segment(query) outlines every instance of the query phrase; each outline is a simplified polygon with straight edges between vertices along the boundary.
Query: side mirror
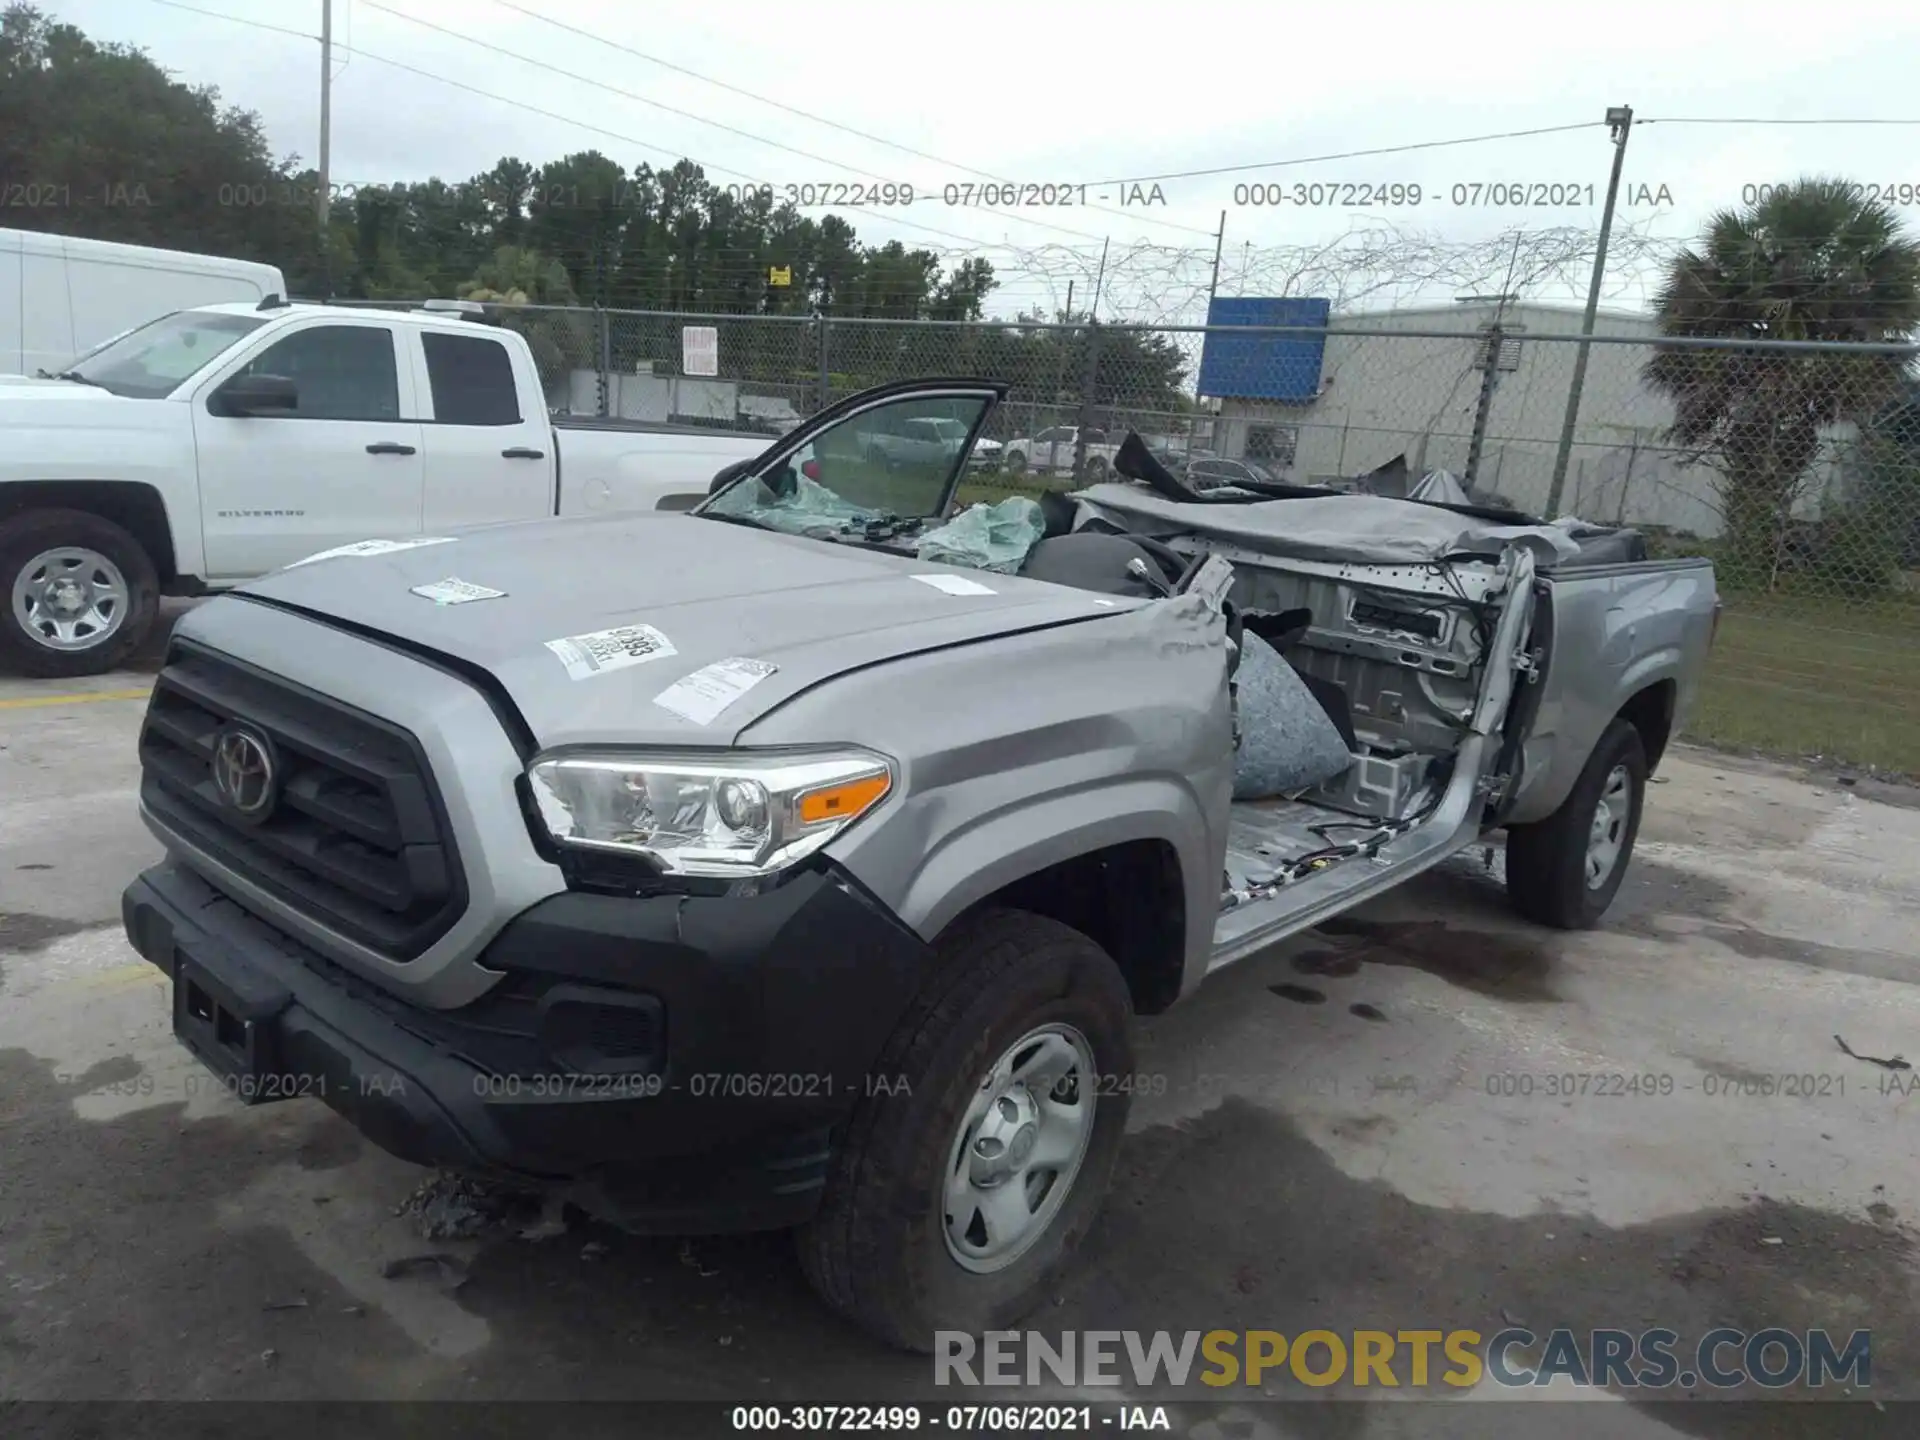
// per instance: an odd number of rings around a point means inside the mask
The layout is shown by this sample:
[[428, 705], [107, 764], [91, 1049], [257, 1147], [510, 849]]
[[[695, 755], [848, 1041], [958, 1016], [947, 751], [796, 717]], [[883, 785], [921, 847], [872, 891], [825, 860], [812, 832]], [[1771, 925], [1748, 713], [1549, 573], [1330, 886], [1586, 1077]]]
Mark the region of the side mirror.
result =
[[295, 414], [298, 408], [298, 395], [296, 383], [291, 378], [275, 375], [258, 374], [238, 376], [219, 389], [217, 397], [222, 412], [230, 416], [255, 417]]
[[741, 475], [748, 472], [755, 462], [751, 459], [736, 462], [725, 467], [716, 473], [709, 485], [708, 496], [714, 495], [725, 488]]
[[[798, 478], [790, 462], [762, 478], [762, 482], [777, 499], [790, 499], [798, 491]], [[756, 458], [733, 463], [717, 472], [710, 484], [708, 494], [710, 498], [742, 476], [751, 473], [760, 461]], [[807, 465], [812, 466], [815, 462], [809, 461]]]

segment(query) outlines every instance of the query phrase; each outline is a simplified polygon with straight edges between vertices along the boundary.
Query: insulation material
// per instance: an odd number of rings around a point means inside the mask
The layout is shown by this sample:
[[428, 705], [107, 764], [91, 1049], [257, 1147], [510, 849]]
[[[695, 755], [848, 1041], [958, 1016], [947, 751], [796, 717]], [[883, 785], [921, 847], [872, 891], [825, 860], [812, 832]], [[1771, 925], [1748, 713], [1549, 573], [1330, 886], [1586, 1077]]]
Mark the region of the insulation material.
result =
[[1240, 738], [1236, 759], [1233, 800], [1260, 800], [1318, 785], [1346, 771], [1354, 763], [1340, 732], [1300, 677], [1272, 645], [1249, 630], [1242, 635], [1243, 654], [1236, 674]]

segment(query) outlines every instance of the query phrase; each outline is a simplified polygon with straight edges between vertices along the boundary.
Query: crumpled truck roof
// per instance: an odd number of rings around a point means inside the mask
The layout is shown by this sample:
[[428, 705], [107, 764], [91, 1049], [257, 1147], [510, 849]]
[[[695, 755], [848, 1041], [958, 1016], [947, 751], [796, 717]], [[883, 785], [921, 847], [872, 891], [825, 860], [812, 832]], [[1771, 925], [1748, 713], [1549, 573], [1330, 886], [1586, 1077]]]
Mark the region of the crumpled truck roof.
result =
[[1143, 530], [1155, 522], [1223, 540], [1275, 557], [1341, 564], [1428, 564], [1463, 556], [1498, 557], [1509, 545], [1520, 544], [1532, 550], [1538, 567], [1574, 557], [1580, 547], [1564, 525], [1542, 523], [1528, 526], [1499, 524], [1430, 505], [1376, 496], [1332, 496], [1260, 501], [1233, 505], [1171, 501], [1141, 486], [1105, 482], [1076, 492], [1074, 498], [1094, 514], [1130, 529]]

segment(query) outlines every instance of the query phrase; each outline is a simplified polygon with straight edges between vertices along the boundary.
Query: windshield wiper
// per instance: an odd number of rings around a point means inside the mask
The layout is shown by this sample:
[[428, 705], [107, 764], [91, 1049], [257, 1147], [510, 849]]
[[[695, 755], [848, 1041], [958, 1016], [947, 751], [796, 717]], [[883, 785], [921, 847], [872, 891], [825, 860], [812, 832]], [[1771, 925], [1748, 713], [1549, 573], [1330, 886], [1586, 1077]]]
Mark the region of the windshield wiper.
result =
[[77, 383], [96, 388], [107, 388], [99, 382], [72, 370], [56, 373], [47, 372], [43, 367], [36, 372], [36, 378], [49, 378]]

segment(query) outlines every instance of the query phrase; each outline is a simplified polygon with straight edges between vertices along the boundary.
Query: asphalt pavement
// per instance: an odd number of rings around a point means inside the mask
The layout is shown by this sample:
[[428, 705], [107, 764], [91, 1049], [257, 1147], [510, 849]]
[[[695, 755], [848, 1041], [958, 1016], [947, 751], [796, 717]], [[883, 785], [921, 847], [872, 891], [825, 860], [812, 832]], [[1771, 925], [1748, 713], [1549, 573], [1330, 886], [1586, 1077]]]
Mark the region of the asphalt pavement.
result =
[[[1381, 903], [1233, 968], [1145, 1030], [1141, 1071], [1167, 1077], [1164, 1093], [1139, 1097], [1111, 1199], [1082, 1265], [1032, 1325], [1061, 1330], [1611, 1327], [1872, 1328], [1872, 1394], [1836, 1396], [1851, 1419], [1919, 1393], [1920, 1295], [1910, 1222], [1920, 1211], [1913, 1074], [1847, 1056], [1920, 1055], [1920, 814], [1906, 795], [1680, 747], [1653, 788], [1634, 869], [1603, 929], [1567, 936], [1523, 925], [1504, 906], [1498, 849], [1475, 850]], [[159, 850], [136, 820], [134, 738], [158, 648], [131, 671], [78, 684], [0, 679], [0, 1397], [52, 1399], [926, 1400], [930, 1362], [881, 1351], [813, 1303], [780, 1236], [679, 1241], [628, 1238], [576, 1217], [561, 1235], [427, 1244], [398, 1209], [423, 1179], [309, 1100], [246, 1109], [210, 1085], [170, 1034], [167, 986], [119, 932], [119, 891]], [[1277, 1386], [1193, 1431], [1224, 1436], [1485, 1435], [1511, 1393], [1486, 1385], [1442, 1408]], [[1821, 1436], [1839, 1433], [1833, 1406], [1699, 1403], [1656, 1413], [1634, 1397], [1570, 1409], [1547, 1427], [1572, 1435]], [[427, 1249], [454, 1255], [460, 1271], [382, 1278], [383, 1263]]]

